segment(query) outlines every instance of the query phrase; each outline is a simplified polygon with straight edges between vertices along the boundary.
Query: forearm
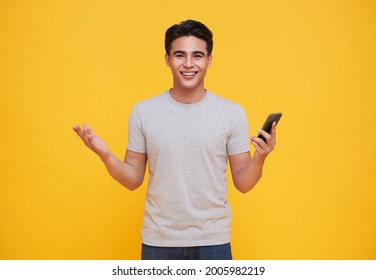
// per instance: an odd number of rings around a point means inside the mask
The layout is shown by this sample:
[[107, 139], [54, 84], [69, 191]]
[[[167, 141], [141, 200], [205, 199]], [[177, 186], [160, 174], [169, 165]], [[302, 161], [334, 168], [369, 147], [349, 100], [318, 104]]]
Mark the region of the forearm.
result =
[[252, 189], [262, 177], [262, 172], [265, 159], [255, 157], [251, 159], [250, 159], [246, 165], [235, 174], [234, 173], [233, 179], [235, 187], [242, 193], [246, 193]]
[[[144, 170], [138, 170], [137, 167], [128, 162], [124, 162], [120, 160], [115, 156], [111, 153], [108, 157], [101, 159], [109, 173], [112, 177], [114, 179], [126, 188], [130, 190], [134, 190], [142, 184], [143, 180], [143, 176]], [[142, 176], [139, 175], [142, 174]]]

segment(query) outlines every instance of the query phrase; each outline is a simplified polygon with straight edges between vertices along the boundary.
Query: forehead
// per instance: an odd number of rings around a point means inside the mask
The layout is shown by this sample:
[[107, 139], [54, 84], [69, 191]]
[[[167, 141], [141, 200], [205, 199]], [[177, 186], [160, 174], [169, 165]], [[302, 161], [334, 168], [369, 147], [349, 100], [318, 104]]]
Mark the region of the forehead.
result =
[[171, 47], [171, 53], [178, 50], [181, 51], [187, 52], [187, 53], [196, 51], [200, 51], [206, 54], [207, 54], [206, 46], [206, 42], [205, 41], [194, 36], [184, 36], [176, 39], [172, 42]]

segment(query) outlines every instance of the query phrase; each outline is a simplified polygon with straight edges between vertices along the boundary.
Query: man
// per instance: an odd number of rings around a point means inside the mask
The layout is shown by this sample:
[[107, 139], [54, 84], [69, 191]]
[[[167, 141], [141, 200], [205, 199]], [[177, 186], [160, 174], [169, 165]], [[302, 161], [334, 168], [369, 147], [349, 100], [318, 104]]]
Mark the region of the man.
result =
[[105, 142], [86, 125], [82, 128], [78, 125], [73, 127], [84, 143], [100, 157], [112, 177], [129, 190], [136, 190], [143, 182], [147, 161], [149, 168], [149, 179], [142, 230], [142, 259], [232, 259], [230, 240], [231, 209], [226, 198], [227, 194], [227, 185], [226, 170], [229, 162], [235, 187], [244, 194], [252, 189], [261, 177], [265, 158], [274, 148], [276, 136], [276, 129], [273, 123], [271, 135], [262, 130], [258, 131], [266, 138], [266, 142], [257, 137], [252, 137], [251, 142], [256, 149], [252, 158], [250, 154], [247, 118], [244, 111], [239, 105], [218, 96], [205, 89], [204, 80], [207, 69], [211, 66], [213, 44], [211, 31], [200, 22], [188, 20], [170, 27], [165, 34], [166, 63], [171, 70], [173, 79], [173, 86], [170, 90], [134, 105], [129, 121], [128, 145], [124, 161], [117, 159], [106, 146]]

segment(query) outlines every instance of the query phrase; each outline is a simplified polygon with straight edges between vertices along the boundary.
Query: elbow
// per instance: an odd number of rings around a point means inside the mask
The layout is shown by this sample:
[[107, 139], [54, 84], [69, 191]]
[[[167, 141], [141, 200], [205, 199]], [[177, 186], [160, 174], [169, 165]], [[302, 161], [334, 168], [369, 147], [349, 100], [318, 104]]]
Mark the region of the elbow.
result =
[[252, 190], [254, 186], [255, 185], [235, 185], [235, 186], [239, 192], [240, 191], [243, 194], [245, 194]]
[[254, 188], [261, 178], [261, 173], [257, 176], [252, 176], [250, 177], [245, 179], [245, 178], [239, 180], [239, 178], [237, 178], [233, 181], [235, 186], [241, 193], [245, 194], [252, 190]]
[[143, 178], [141, 179], [123, 182], [120, 182], [122, 186], [123, 186], [130, 191], [134, 191], [140, 187], [143, 183]]
[[128, 185], [124, 187], [130, 191], [134, 191], [140, 186], [138, 185]]
[[248, 181], [242, 180], [238, 180], [240, 181], [234, 181], [234, 184], [237, 190], [244, 194], [245, 194], [252, 190], [256, 185], [259, 180], [246, 180]]
[[135, 191], [137, 189], [141, 186], [143, 182], [132, 182], [134, 183], [130, 183], [124, 186], [126, 187], [126, 188], [131, 191]]

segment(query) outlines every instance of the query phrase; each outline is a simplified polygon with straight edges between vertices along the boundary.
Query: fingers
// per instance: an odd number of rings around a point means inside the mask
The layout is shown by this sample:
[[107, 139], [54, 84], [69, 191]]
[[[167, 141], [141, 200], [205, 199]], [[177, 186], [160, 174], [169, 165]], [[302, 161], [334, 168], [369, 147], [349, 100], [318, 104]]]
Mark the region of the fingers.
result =
[[74, 131], [78, 134], [78, 136], [82, 137], [83, 130], [81, 129], [80, 125], [76, 124], [76, 125], [72, 127]]
[[260, 138], [258, 137], [252, 137], [251, 140], [252, 145], [255, 146], [256, 150], [257, 151], [262, 154], [266, 155], [270, 153], [273, 150], [276, 143], [276, 122], [273, 122], [272, 127], [270, 134], [265, 131], [261, 129], [258, 130], [259, 134], [263, 136], [266, 140], [266, 142]]
[[255, 146], [256, 149], [260, 149], [265, 150], [267, 147], [267, 145], [261, 138], [257, 137], [253, 136], [255, 137], [251, 137], [251, 142], [253, 146]]
[[90, 142], [92, 141], [92, 137], [94, 134], [94, 133], [90, 127], [88, 125], [84, 124], [82, 129], [81, 126], [77, 124], [78, 125], [76, 125], [72, 127], [73, 129], [86, 145], [90, 147]]
[[274, 145], [276, 144], [276, 122], [273, 122], [270, 134], [265, 131], [261, 129], [258, 130], [259, 134], [260, 134], [266, 139], [266, 143], [270, 143]]
[[85, 124], [84, 124], [83, 128], [86, 133], [90, 135], [94, 134], [93, 133], [93, 131], [89, 125]]
[[271, 136], [273, 140], [274, 146], [276, 143], [276, 127], [277, 123], [275, 122], [273, 122], [272, 125]]
[[265, 138], [266, 142], [266, 143], [270, 143], [272, 138], [272, 136], [268, 133], [265, 131], [261, 129], [258, 129], [259, 134], [263, 136]]
[[90, 144], [92, 144], [96, 135], [89, 125], [85, 124], [84, 125], [84, 130], [87, 138]]

